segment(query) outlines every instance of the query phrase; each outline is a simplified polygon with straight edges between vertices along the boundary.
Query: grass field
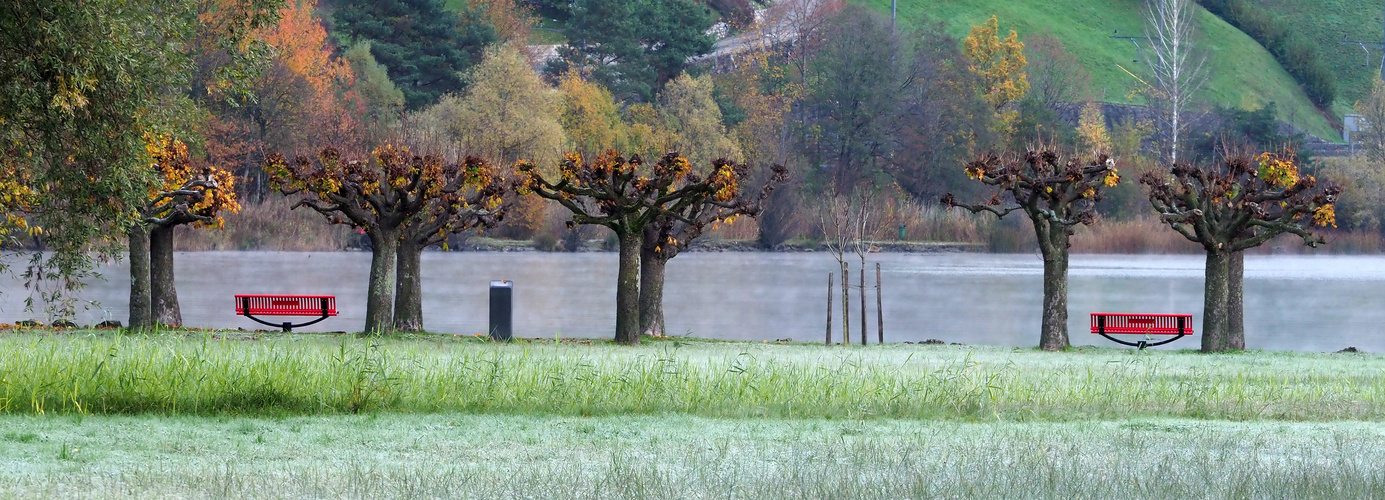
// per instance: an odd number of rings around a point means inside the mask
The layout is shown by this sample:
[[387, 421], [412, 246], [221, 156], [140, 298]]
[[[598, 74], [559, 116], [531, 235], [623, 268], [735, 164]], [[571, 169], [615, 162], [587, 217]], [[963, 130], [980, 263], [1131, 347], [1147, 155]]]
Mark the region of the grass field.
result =
[[1165, 419], [1066, 423], [965, 423], [907, 420], [852, 420], [712, 419], [683, 416], [570, 417], [382, 414], [363, 416], [261, 418], [117, 417], [0, 417], [0, 498], [400, 498], [691, 498], [880, 498], [1381, 498], [1385, 493], [1385, 435], [1379, 425], [1358, 423], [1247, 423]]
[[[1130, 41], [1109, 38], [1116, 29], [1123, 36], [1143, 36], [1142, 0], [1115, 0], [1095, 2], [1086, 0], [923, 0], [898, 3], [900, 22], [907, 26], [928, 20], [944, 22], [949, 32], [960, 38], [992, 15], [996, 15], [1003, 30], [1015, 29], [1022, 38], [1048, 30], [1064, 43], [1068, 51], [1075, 55], [1092, 75], [1092, 91], [1097, 99], [1109, 102], [1132, 102], [1129, 93], [1140, 85], [1122, 67], [1146, 79], [1149, 71], [1144, 62], [1135, 63], [1136, 50]], [[1202, 36], [1199, 46], [1207, 55], [1208, 82], [1199, 99], [1227, 106], [1255, 109], [1269, 102], [1276, 102], [1281, 118], [1327, 140], [1340, 140], [1340, 133], [1318, 112], [1292, 78], [1267, 51], [1247, 35], [1199, 7], [1197, 18]], [[890, 9], [890, 0], [852, 0], [886, 12]]]
[[115, 331], [0, 330], [0, 497], [7, 498], [975, 498], [1371, 498], [1385, 492], [1385, 357], [1363, 354], [1256, 352], [1208, 355], [1193, 352], [1083, 349], [1059, 353], [996, 347], [909, 345], [854, 347], [658, 339], [633, 348], [592, 340], [534, 340], [498, 345], [475, 338], [181, 331], [131, 336]]
[[8, 334], [0, 337], [0, 414], [306, 415], [369, 412], [536, 414], [576, 416], [684, 414], [714, 418], [904, 418], [908, 419], [1049, 421], [1144, 418], [1204, 418], [1242, 420], [1385, 420], [1385, 358], [1363, 355], [1262, 352], [1218, 355], [1091, 348], [1057, 355], [1028, 349], [955, 346], [892, 345], [856, 348], [693, 341], [661, 341], [627, 349], [599, 341], [498, 344], [439, 336], [397, 339], [359, 338], [353, 335], [251, 335], [229, 332], [157, 336], [84, 333], [65, 335]]

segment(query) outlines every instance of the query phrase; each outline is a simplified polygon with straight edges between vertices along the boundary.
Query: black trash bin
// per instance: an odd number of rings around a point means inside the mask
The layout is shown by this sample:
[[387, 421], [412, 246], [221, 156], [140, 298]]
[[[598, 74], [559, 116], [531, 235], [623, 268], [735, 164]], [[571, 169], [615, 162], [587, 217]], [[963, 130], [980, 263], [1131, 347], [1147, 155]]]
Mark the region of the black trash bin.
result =
[[513, 283], [508, 280], [490, 281], [490, 298], [489, 337], [495, 341], [510, 341], [512, 336], [512, 297]]

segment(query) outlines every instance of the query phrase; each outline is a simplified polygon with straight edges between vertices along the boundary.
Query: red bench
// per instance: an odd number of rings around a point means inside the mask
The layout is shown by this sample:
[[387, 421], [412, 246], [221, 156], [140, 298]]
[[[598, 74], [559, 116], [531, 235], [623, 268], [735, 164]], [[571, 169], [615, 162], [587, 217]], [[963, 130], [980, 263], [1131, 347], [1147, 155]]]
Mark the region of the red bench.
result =
[[[306, 326], [314, 324], [337, 314], [334, 296], [259, 295], [236, 295], [236, 314], [245, 316], [254, 321], [273, 327], [281, 327], [284, 332], [291, 332], [293, 328]], [[274, 323], [254, 317], [257, 315], [268, 316], [321, 316], [314, 320], [298, 324], [287, 322]]]
[[[1192, 315], [1160, 314], [1096, 313], [1091, 313], [1091, 333], [1100, 335], [1120, 344], [1142, 348], [1166, 344], [1193, 333]], [[1143, 340], [1136, 342], [1123, 341], [1110, 336], [1112, 334], [1159, 335], [1176, 335], [1172, 338], [1152, 343]]]

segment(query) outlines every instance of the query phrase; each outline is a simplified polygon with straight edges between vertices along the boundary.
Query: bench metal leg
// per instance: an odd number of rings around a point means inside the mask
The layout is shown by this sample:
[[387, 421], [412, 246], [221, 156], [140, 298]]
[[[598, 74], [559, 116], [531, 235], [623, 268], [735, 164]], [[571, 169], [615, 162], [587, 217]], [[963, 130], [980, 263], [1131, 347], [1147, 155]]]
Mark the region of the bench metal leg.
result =
[[293, 328], [308, 326], [324, 320], [330, 317], [330, 316], [324, 313], [322, 316], [311, 321], [298, 324], [294, 324], [290, 322], [285, 322], [275, 323], [263, 320], [254, 316], [247, 312], [242, 315], [256, 322], [269, 326], [281, 328], [283, 332], [292, 332]]

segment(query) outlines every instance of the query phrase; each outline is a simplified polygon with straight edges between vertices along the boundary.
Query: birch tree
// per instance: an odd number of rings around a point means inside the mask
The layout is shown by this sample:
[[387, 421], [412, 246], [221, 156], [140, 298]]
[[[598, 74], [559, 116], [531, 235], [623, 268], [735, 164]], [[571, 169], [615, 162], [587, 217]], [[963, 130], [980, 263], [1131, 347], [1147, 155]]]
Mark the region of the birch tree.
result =
[[1181, 139], [1191, 123], [1186, 114], [1194, 96], [1205, 82], [1204, 56], [1195, 53], [1196, 24], [1192, 0], [1147, 0], [1145, 12], [1146, 36], [1149, 46], [1147, 61], [1155, 78], [1147, 92], [1151, 106], [1154, 110], [1163, 148], [1161, 156], [1167, 159], [1169, 165], [1177, 164]]

